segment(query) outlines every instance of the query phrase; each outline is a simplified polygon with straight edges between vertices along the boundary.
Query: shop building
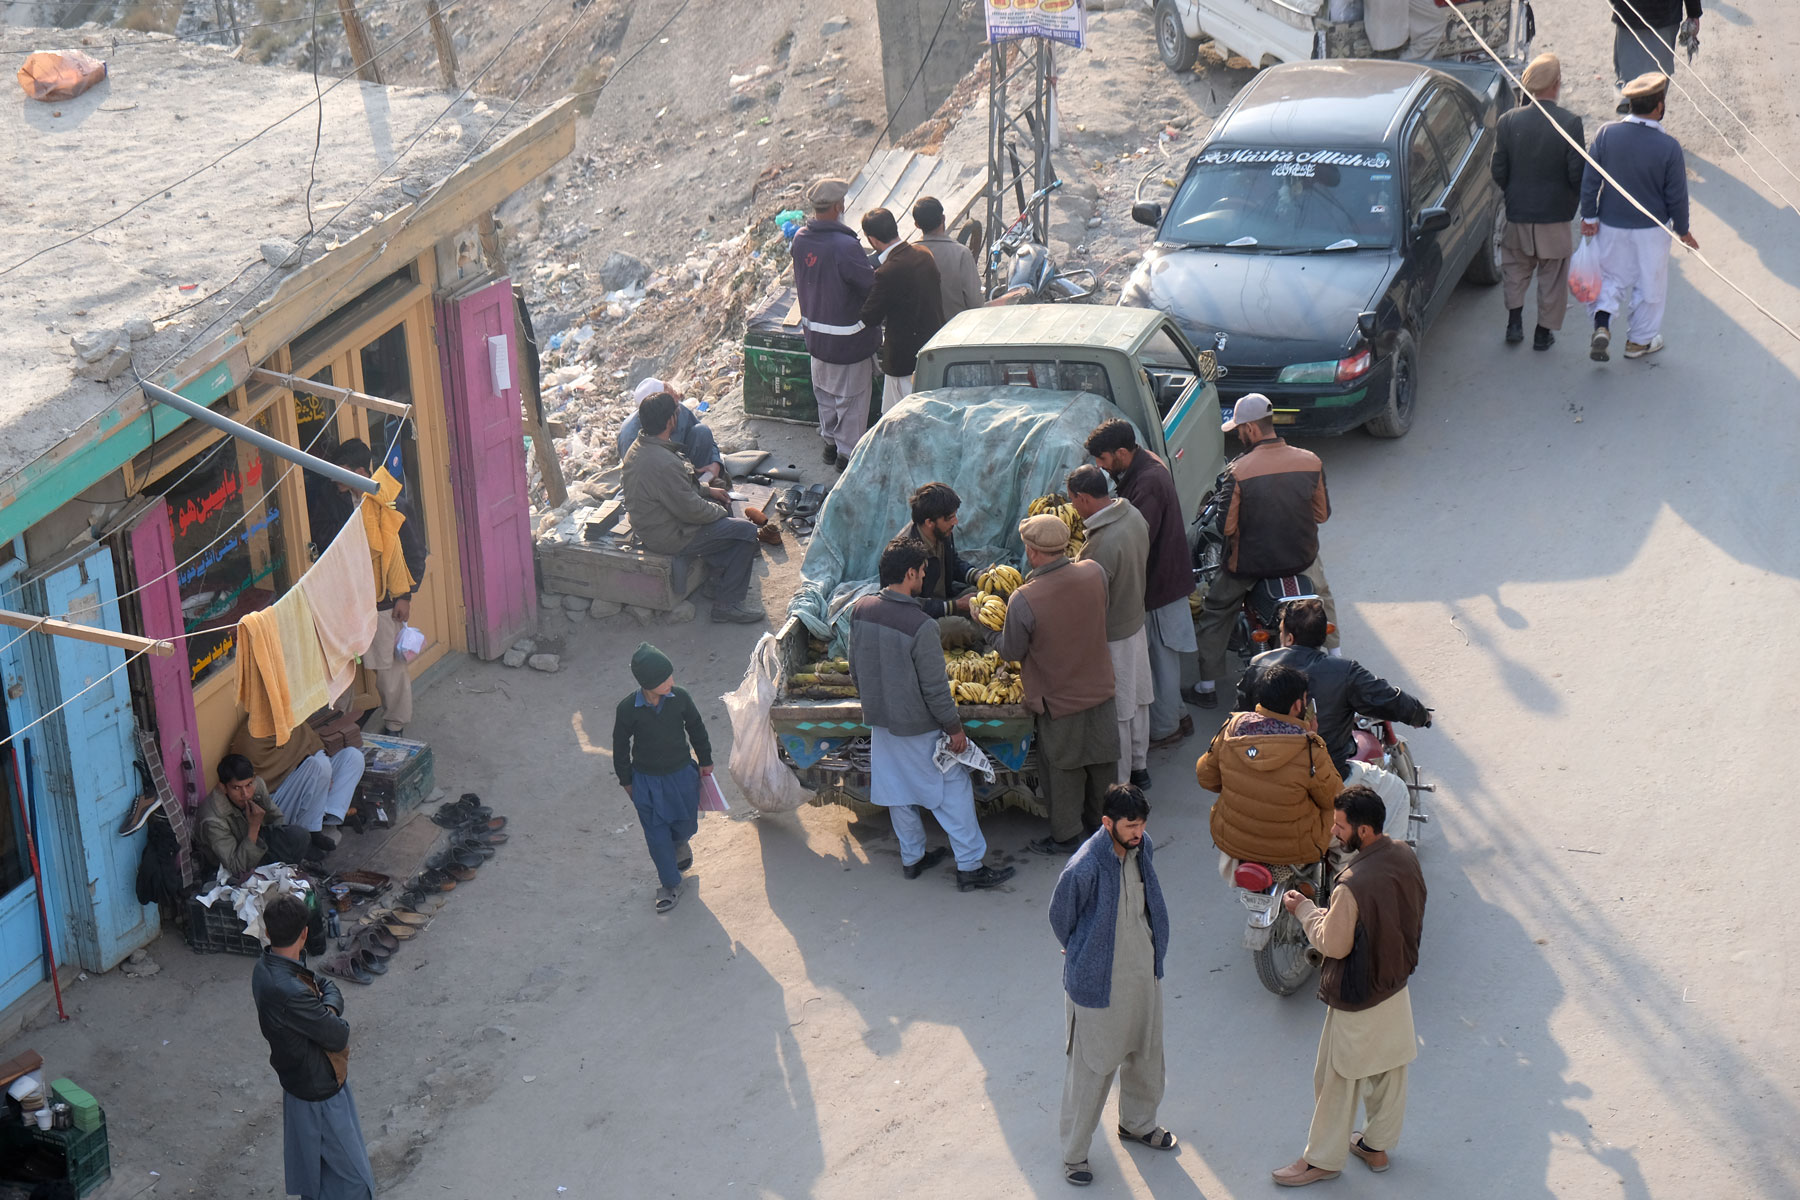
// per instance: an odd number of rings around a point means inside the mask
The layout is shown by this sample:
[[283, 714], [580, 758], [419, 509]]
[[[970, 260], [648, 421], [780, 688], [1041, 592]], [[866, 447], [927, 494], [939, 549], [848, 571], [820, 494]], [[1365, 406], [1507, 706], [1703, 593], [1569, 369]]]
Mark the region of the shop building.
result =
[[142, 377], [322, 458], [351, 437], [378, 449], [404, 484], [400, 505], [430, 550], [410, 619], [427, 643], [410, 667], [415, 677], [458, 652], [497, 657], [535, 617], [515, 299], [496, 250], [492, 211], [573, 149], [575, 112], [568, 100], [537, 114], [431, 91], [334, 81], [316, 108], [312, 76], [240, 64], [216, 49], [153, 41], [117, 46], [106, 82], [76, 99], [0, 112], [10, 235], [0, 253], [0, 322], [7, 387], [0, 397], [0, 607], [177, 643], [164, 658], [65, 637], [0, 627], [0, 737], [17, 734], [0, 752], [0, 1012], [44, 979], [43, 938], [16, 793], [22, 787], [36, 836], [57, 963], [103, 971], [158, 934], [158, 910], [137, 903], [135, 881], [146, 834], [117, 832], [140, 790], [140, 735], [147, 736], [185, 810], [201, 802], [238, 721], [235, 620], [280, 598], [328, 541], [335, 484], [147, 399], [133, 381]]

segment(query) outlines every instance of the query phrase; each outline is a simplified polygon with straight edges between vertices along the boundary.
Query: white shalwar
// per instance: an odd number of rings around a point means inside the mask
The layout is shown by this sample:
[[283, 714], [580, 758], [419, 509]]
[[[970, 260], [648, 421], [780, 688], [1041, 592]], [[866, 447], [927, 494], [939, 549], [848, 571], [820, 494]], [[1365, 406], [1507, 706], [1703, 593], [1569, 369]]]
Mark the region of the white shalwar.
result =
[[1630, 313], [1627, 337], [1630, 342], [1646, 345], [1659, 332], [1666, 305], [1670, 249], [1670, 233], [1665, 227], [1621, 228], [1601, 223], [1594, 243], [1601, 259], [1602, 286], [1596, 301], [1588, 306], [1590, 315], [1599, 310], [1618, 316], [1629, 305]]

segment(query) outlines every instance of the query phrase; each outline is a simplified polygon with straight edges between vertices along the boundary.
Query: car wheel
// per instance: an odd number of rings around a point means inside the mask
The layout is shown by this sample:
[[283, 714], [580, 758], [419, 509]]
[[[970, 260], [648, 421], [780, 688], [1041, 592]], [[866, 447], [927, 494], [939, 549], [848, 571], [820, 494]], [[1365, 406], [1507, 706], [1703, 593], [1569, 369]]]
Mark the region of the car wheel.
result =
[[1387, 400], [1378, 415], [1363, 426], [1372, 436], [1388, 439], [1403, 437], [1408, 431], [1414, 416], [1417, 383], [1416, 352], [1411, 334], [1403, 330], [1397, 336], [1391, 365]]
[[1506, 225], [1504, 204], [1496, 203], [1495, 207], [1492, 230], [1489, 238], [1470, 261], [1464, 277], [1471, 283], [1483, 286], [1493, 286], [1501, 281], [1500, 262], [1501, 244]]
[[1181, 73], [1189, 71], [1197, 61], [1198, 41], [1186, 35], [1180, 15], [1173, 0], [1158, 0], [1155, 10], [1155, 27], [1159, 54], [1165, 65], [1174, 72]]

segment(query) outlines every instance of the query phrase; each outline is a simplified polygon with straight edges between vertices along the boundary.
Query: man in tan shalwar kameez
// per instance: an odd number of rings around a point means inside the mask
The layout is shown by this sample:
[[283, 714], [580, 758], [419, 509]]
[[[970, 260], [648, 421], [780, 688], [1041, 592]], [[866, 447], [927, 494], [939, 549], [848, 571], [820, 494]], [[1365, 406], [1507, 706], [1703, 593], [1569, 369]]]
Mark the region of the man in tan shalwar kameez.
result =
[[[1377, 1173], [1389, 1169], [1388, 1153], [1398, 1141], [1404, 1117], [1408, 1066], [1417, 1053], [1407, 980], [1416, 966], [1427, 890], [1412, 849], [1383, 835], [1386, 809], [1378, 793], [1358, 785], [1341, 792], [1335, 802], [1333, 837], [1356, 857], [1336, 880], [1328, 908], [1320, 909], [1297, 891], [1285, 892], [1283, 905], [1301, 921], [1310, 942], [1325, 958], [1319, 994], [1329, 1007], [1315, 1066], [1315, 1109], [1303, 1157], [1271, 1174], [1278, 1186], [1297, 1187], [1336, 1177], [1352, 1152]], [[1359, 1102], [1367, 1107], [1365, 1129], [1353, 1129]]]

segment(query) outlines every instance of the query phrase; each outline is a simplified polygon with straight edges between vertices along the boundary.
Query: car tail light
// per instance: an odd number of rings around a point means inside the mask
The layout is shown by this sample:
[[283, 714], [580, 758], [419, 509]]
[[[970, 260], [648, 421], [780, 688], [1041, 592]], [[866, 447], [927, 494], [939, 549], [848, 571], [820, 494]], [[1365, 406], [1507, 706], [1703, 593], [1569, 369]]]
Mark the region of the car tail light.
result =
[[1326, 631], [1328, 636], [1337, 633], [1337, 628], [1335, 624], [1336, 623], [1328, 622]]
[[1372, 364], [1372, 353], [1369, 347], [1365, 346], [1352, 355], [1338, 361], [1336, 369], [1335, 380], [1340, 383], [1349, 382], [1361, 377], [1369, 371]]

